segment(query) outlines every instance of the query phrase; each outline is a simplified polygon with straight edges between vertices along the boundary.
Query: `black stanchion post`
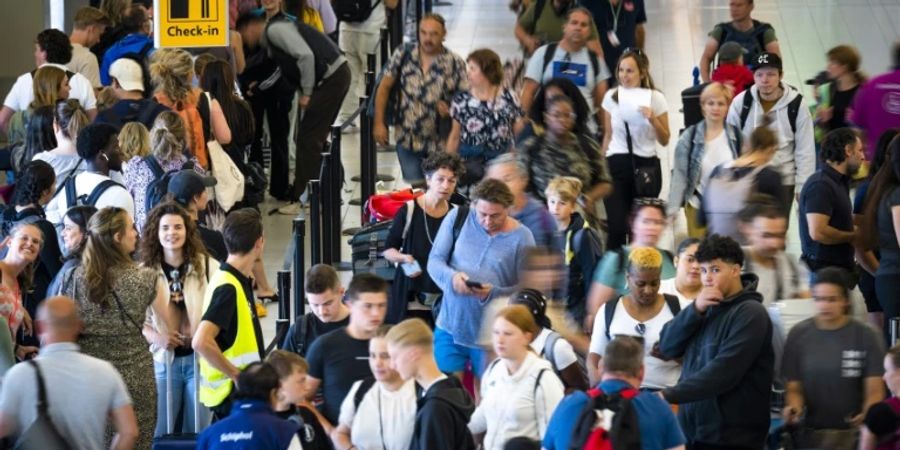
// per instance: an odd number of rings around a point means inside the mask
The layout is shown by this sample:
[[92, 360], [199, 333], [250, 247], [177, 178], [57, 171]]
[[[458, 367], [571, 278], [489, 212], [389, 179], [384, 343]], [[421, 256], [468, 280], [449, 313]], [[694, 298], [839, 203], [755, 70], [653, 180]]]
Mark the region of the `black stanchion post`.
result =
[[334, 259], [332, 252], [333, 248], [331, 241], [331, 230], [334, 225], [332, 210], [334, 206], [330, 200], [332, 187], [334, 183], [331, 172], [331, 153], [325, 152], [321, 154], [322, 160], [319, 177], [320, 181], [320, 200], [321, 214], [320, 218], [321, 222], [321, 243], [322, 263], [331, 265]]
[[[360, 185], [361, 195], [360, 199], [361, 215], [361, 223], [365, 224], [365, 205], [369, 198], [374, 194], [375, 188], [375, 170], [373, 162], [369, 160], [374, 158], [372, 131], [372, 122], [367, 118], [361, 118], [360, 137], [360, 148], [361, 152], [360, 165]], [[368, 97], [364, 96], [360, 98], [360, 102], [364, 103], [368, 101]]]
[[898, 344], [898, 339], [900, 339], [900, 318], [894, 317], [889, 320], [889, 327], [891, 342], [892, 346]]
[[390, 13], [388, 20], [390, 35], [390, 50], [392, 51], [401, 46], [403, 42], [405, 19], [405, 7], [404, 5], [405, 1], [399, 1], [396, 7]]
[[310, 222], [310, 245], [311, 265], [322, 263], [321, 214], [320, 180], [310, 180], [308, 187], [309, 192]]
[[290, 321], [292, 317], [290, 313], [291, 307], [290, 305], [291, 301], [290, 292], [291, 294], [291, 271], [286, 270], [282, 270], [277, 272], [277, 283], [279, 295], [279, 300], [278, 319], [286, 319]]
[[[331, 169], [330, 171], [333, 188], [329, 189], [330, 196], [329, 200], [332, 205], [331, 212], [332, 218], [331, 220], [332, 226], [329, 231], [330, 235], [331, 252], [333, 265], [337, 270], [342, 271], [350, 270], [352, 268], [350, 264], [342, 262], [341, 241], [341, 216], [342, 212], [341, 207], [342, 203], [341, 192], [344, 179], [342, 159], [342, 150], [341, 125], [333, 125], [331, 133]], [[359, 119], [363, 122], [365, 115], [364, 110]]]
[[424, 14], [423, 7], [423, 0], [411, 0], [416, 2], [415, 19], [416, 17], [415, 23], [416, 37], [418, 32], [421, 20]]
[[304, 216], [299, 216], [293, 219], [294, 254], [293, 257], [293, 292], [294, 310], [297, 316], [303, 315], [305, 310], [303, 300], [304, 298], [306, 266], [305, 261], [305, 246], [306, 220]]
[[382, 27], [380, 31], [380, 48], [381, 62], [382, 66], [386, 65], [390, 56], [389, 39], [390, 39], [388, 27]]
[[424, 13], [428, 14], [432, 13], [433, 9], [433, 7], [432, 0], [422, 0], [424, 1], [424, 5], [423, 7]]

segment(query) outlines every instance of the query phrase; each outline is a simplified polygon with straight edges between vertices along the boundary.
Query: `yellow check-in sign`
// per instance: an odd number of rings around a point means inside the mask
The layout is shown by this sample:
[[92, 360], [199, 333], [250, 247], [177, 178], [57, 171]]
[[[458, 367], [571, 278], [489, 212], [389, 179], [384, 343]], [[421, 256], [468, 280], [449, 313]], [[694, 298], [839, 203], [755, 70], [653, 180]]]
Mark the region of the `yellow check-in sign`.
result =
[[156, 48], [173, 47], [219, 47], [228, 45], [229, 32], [228, 25], [228, 0], [154, 0], [154, 38]]

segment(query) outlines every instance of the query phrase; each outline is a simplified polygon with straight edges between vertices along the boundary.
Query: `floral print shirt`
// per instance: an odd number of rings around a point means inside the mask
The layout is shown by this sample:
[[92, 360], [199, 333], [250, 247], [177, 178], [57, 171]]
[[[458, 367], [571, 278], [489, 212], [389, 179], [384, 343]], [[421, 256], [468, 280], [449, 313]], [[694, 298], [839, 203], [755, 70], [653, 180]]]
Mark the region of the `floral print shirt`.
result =
[[578, 135], [571, 133], [567, 144], [553, 142], [546, 138], [546, 133], [526, 138], [520, 145], [517, 155], [529, 170], [529, 180], [528, 191], [541, 200], [546, 201], [544, 191], [553, 178], [559, 176], [568, 176], [575, 177], [581, 180], [583, 184], [583, 192], [589, 192], [596, 184], [612, 182], [606, 159], [602, 156], [597, 141], [584, 134]]
[[428, 71], [423, 71], [418, 46], [409, 47], [401, 46], [393, 54], [385, 70], [400, 86], [399, 106], [395, 109], [400, 116], [397, 124], [394, 128], [397, 145], [409, 149], [414, 152], [434, 152], [443, 149], [438, 127], [439, 117], [437, 105], [439, 101], [450, 103], [456, 93], [468, 89], [465, 60], [444, 47], [442, 53], [434, 57]]
[[508, 89], [503, 88], [494, 100], [487, 102], [480, 100], [467, 91], [458, 92], [454, 97], [451, 105], [450, 114], [452, 118], [461, 124], [460, 143], [465, 145], [483, 147], [485, 153], [496, 155], [510, 150], [513, 144], [513, 126], [516, 120], [524, 114], [515, 95]]
[[[135, 214], [134, 221], [139, 231], [143, 229], [147, 216], [145, 209], [146, 193], [149, 186], [156, 178], [147, 162], [141, 156], [134, 156], [125, 167], [124, 178], [126, 188], [133, 198], [135, 207]], [[181, 170], [185, 163], [189, 161], [184, 155], [171, 160], [163, 160], [156, 158], [164, 172], [169, 172], [175, 170]], [[195, 171], [197, 167], [197, 163], [195, 162]]]

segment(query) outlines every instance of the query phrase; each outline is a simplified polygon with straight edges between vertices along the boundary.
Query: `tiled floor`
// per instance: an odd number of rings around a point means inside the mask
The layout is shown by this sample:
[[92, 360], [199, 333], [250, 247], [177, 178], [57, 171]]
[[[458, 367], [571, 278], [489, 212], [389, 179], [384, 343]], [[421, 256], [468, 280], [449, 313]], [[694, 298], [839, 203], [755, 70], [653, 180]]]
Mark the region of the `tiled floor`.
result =
[[[885, 71], [889, 64], [889, 48], [900, 35], [900, 0], [757, 0], [754, 17], [772, 24], [776, 30], [783, 54], [786, 82], [798, 87], [808, 78], [824, 68], [826, 51], [834, 45], [848, 43], [858, 47], [863, 57], [863, 68], [867, 73], [875, 74]], [[706, 41], [706, 34], [716, 23], [728, 20], [728, 0], [645, 0], [648, 18], [646, 50], [651, 61], [651, 73], [668, 100], [671, 130], [680, 129], [682, 124], [680, 92], [692, 82], [691, 71], [698, 61]], [[513, 35], [514, 15], [506, 6], [508, 0], [452, 0], [452, 5], [435, 7], [435, 12], [446, 16], [448, 32], [446, 46], [463, 56], [475, 48], [487, 47], [493, 49], [504, 59], [519, 55], [518, 45]], [[271, 281], [275, 283], [275, 273], [282, 268], [291, 233], [291, 217], [274, 215], [266, 217], [267, 246], [265, 262]], [[343, 160], [348, 178], [359, 173], [359, 134], [350, 134], [343, 137]], [[399, 167], [393, 153], [378, 153], [379, 172], [393, 175], [399, 180]], [[359, 206], [345, 206], [343, 210], [344, 228], [359, 225]], [[795, 218], [792, 222], [788, 249], [796, 254], [799, 250]], [[345, 202], [359, 195], [359, 183], [348, 183], [343, 194]], [[277, 309], [273, 306], [264, 326], [268, 340], [273, 335], [274, 319]], [[665, 174], [675, 143], [674, 138], [669, 147], [662, 152]], [[684, 224], [678, 223], [666, 239], [671, 246]], [[343, 244], [343, 261], [349, 261], [349, 247]], [[396, 188], [400, 183], [385, 183], [384, 189]], [[809, 96], [810, 90], [803, 86], [803, 92]], [[345, 279], [349, 279], [349, 272], [344, 272]]]

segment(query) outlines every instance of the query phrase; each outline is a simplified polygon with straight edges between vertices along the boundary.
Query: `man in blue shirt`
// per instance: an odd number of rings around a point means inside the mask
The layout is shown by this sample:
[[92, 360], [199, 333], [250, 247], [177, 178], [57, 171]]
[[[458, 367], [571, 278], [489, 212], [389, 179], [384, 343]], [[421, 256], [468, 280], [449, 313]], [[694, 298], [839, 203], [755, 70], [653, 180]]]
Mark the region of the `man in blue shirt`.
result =
[[[670, 407], [659, 395], [647, 391], [639, 393], [631, 402], [636, 411], [639, 426], [641, 447], [644, 450], [667, 450], [684, 449], [686, 440]], [[602, 359], [603, 373], [601, 381], [598, 387], [603, 393], [612, 394], [628, 388], [638, 388], [641, 384], [644, 374], [644, 349], [641, 343], [631, 337], [615, 337], [607, 346]], [[570, 440], [581, 413], [590, 399], [586, 393], [578, 391], [569, 395], [559, 404], [548, 425], [542, 445], [545, 450], [565, 450], [570, 448]]]

